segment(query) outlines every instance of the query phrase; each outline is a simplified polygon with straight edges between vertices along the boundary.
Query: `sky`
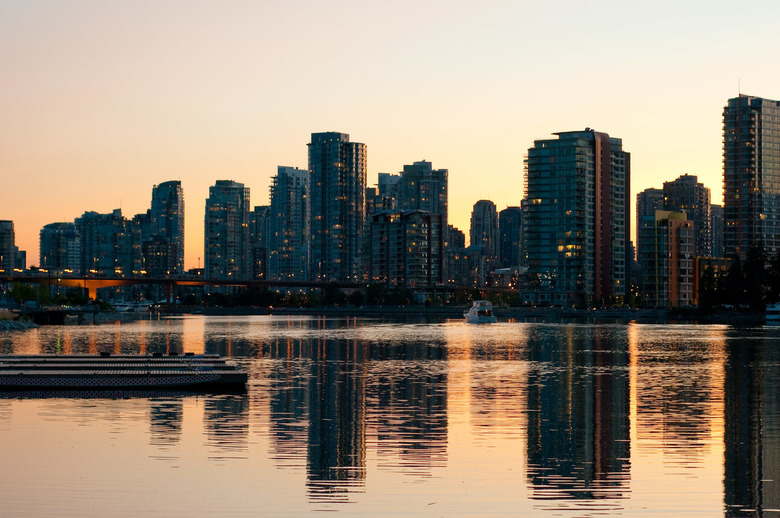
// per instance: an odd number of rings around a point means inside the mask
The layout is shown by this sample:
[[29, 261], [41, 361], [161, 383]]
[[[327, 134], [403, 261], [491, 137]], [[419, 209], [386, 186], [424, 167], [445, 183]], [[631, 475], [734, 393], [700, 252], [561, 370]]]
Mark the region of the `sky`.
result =
[[722, 201], [722, 111], [727, 99], [742, 93], [780, 100], [780, 70], [778, 66], [780, 2], [758, 0], [744, 6], [722, 1], [520, 1], [400, 0], [382, 3], [352, 0], [271, 2], [266, 0], [134, 0], [0, 0], [0, 219], [14, 220], [17, 245], [28, 253], [28, 265], [38, 265], [38, 232], [47, 223], [74, 220], [86, 211], [106, 213], [120, 207], [126, 218], [149, 209], [153, 184], [181, 179], [185, 200], [185, 267], [202, 266], [204, 209], [209, 187], [220, 179], [240, 181], [250, 188], [252, 206], [268, 204], [269, 185], [278, 165], [307, 167], [307, 145], [313, 132], [340, 131], [367, 145], [368, 186], [376, 184], [378, 172], [395, 173], [419, 159], [449, 170], [449, 221], [468, 235], [470, 212], [476, 200], [491, 199], [499, 209], [520, 204], [523, 193], [523, 159], [534, 140], [552, 138], [552, 133], [592, 128], [622, 139], [624, 149], [631, 153], [631, 194], [690, 173], [712, 190], [713, 204]]

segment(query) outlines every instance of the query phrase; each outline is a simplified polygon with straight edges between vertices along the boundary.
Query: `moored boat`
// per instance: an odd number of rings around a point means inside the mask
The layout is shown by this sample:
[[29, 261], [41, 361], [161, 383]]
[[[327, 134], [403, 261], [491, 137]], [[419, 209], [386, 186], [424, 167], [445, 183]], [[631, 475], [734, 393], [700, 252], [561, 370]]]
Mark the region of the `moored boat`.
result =
[[468, 312], [463, 313], [467, 323], [496, 323], [496, 316], [493, 314], [492, 303], [486, 300], [475, 300]]

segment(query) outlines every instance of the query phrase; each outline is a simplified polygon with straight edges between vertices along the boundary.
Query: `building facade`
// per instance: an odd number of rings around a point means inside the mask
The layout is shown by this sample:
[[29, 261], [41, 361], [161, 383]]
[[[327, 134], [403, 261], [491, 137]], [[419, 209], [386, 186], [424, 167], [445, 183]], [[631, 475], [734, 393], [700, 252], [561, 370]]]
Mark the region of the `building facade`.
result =
[[725, 223], [724, 244], [726, 256], [737, 255], [744, 259], [751, 247], [762, 246], [769, 256], [776, 254], [780, 245], [780, 102], [742, 94], [738, 97], [729, 99], [723, 111], [723, 155], [724, 219]]
[[666, 211], [657, 211], [653, 217], [645, 216], [642, 221], [642, 225], [638, 230], [639, 240], [642, 244], [639, 260], [642, 270], [642, 290], [646, 305], [654, 307], [674, 307], [689, 306], [695, 304], [694, 285], [694, 269], [695, 249], [694, 244], [695, 224], [682, 213]]
[[14, 223], [10, 220], [0, 220], [0, 273], [4, 273], [11, 274], [16, 266], [16, 254]]
[[712, 257], [725, 257], [724, 236], [725, 227], [724, 222], [724, 214], [722, 205], [712, 204], [710, 209], [711, 221], [712, 247]]
[[266, 236], [267, 261], [267, 275], [269, 280], [296, 281], [304, 281], [308, 278], [309, 242], [309, 171], [289, 167], [279, 166], [270, 190], [270, 202]]
[[394, 211], [376, 214], [369, 218], [367, 241], [370, 245], [368, 270], [370, 281], [380, 283], [390, 286], [398, 286], [408, 288], [428, 288], [445, 283], [443, 264], [444, 260], [444, 244], [442, 238], [443, 215], [416, 210], [417, 211]]
[[206, 201], [205, 215], [204, 264], [205, 268], [204, 275], [209, 279], [234, 279], [245, 280], [251, 276], [251, 245], [249, 239], [249, 225], [250, 191], [243, 184], [228, 180], [218, 180], [209, 190], [209, 197]]
[[179, 275], [184, 272], [184, 197], [180, 181], [167, 181], [153, 187], [151, 206], [151, 237], [156, 243], [160, 253], [164, 254], [159, 262], [160, 265], [154, 273]]
[[699, 257], [712, 257], [712, 240], [710, 208], [711, 204], [710, 200], [711, 196], [710, 189], [698, 182], [697, 176], [685, 174], [670, 182], [664, 182], [663, 186], [664, 204], [664, 210], [686, 214], [688, 219], [693, 222], [695, 255]]
[[86, 212], [74, 222], [81, 241], [81, 273], [100, 276], [117, 276], [128, 277], [138, 275], [143, 269], [143, 261], [141, 245], [141, 229], [122, 216], [121, 209], [116, 209], [111, 213], [102, 214], [92, 211]]
[[[664, 210], [664, 195], [662, 189], [654, 188], [648, 188], [641, 192], [637, 193], [636, 202], [636, 223], [635, 227], [638, 235], [639, 230], [642, 226], [642, 220], [646, 217], [654, 218], [656, 210]], [[636, 250], [636, 257], [638, 258], [641, 251], [641, 245], [637, 235]]]
[[587, 130], [557, 133], [558, 139], [537, 140], [528, 152], [526, 167], [526, 199], [524, 205], [526, 216], [524, 232], [529, 273], [537, 279], [535, 293], [539, 303], [569, 305], [620, 303], [628, 293], [631, 249], [629, 245], [630, 225], [630, 154], [623, 150], [621, 140], [586, 128]]
[[310, 181], [310, 278], [319, 281], [359, 281], [363, 278], [361, 262], [365, 214], [366, 162], [366, 144], [350, 142], [347, 134], [334, 132], [312, 133], [308, 146]]
[[53, 271], [80, 274], [82, 262], [81, 257], [81, 239], [74, 223], [64, 222], [46, 224], [40, 231], [39, 263], [40, 267]]
[[522, 222], [523, 216], [521, 207], [510, 206], [499, 212], [498, 218], [499, 226], [499, 268], [506, 268], [521, 265]]

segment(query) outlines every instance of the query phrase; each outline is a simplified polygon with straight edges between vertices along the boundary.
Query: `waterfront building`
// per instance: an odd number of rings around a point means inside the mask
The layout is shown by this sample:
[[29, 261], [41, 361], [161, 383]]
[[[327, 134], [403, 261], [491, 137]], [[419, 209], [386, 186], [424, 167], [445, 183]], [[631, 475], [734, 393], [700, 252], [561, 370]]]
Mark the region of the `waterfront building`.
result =
[[142, 271], [141, 230], [122, 216], [121, 209], [115, 209], [112, 213], [102, 214], [92, 211], [86, 212], [74, 222], [81, 240], [81, 273], [86, 274], [104, 276], [132, 276]]
[[39, 254], [39, 267], [53, 271], [80, 274], [82, 262], [81, 257], [81, 238], [74, 223], [66, 222], [58, 222], [45, 225], [41, 230], [39, 236], [40, 241]]
[[349, 142], [349, 135], [335, 132], [312, 133], [308, 146], [310, 181], [310, 278], [320, 281], [359, 281], [362, 277], [361, 263], [363, 230], [365, 219], [366, 159], [366, 144]]
[[15, 236], [14, 225], [13, 221], [9, 220], [0, 220], [0, 273], [11, 274], [16, 266]]
[[642, 266], [642, 290], [646, 304], [655, 307], [672, 307], [689, 306], [694, 304], [694, 241], [695, 227], [694, 222], [687, 218], [686, 214], [668, 211], [657, 211], [653, 217], [645, 216], [642, 221], [642, 225], [638, 230], [639, 240], [642, 244], [639, 261]]
[[302, 281], [307, 279], [309, 242], [309, 172], [291, 167], [279, 166], [270, 189], [270, 204], [267, 222], [267, 235], [265, 239], [267, 248], [267, 272], [269, 280], [294, 281]]
[[537, 140], [528, 152], [526, 164], [526, 224], [524, 228], [529, 273], [537, 279], [536, 295], [538, 303], [569, 305], [620, 303], [628, 293], [630, 257], [629, 237], [630, 231], [630, 154], [623, 150], [621, 139], [587, 129], [585, 130], [556, 133], [557, 139]]
[[230, 180], [218, 180], [209, 190], [209, 197], [206, 201], [205, 218], [205, 244], [204, 248], [205, 262], [205, 277], [211, 279], [225, 279], [232, 278], [242, 280], [249, 278], [251, 270], [250, 264], [251, 250], [249, 238], [249, 209], [250, 191], [243, 184]]
[[712, 251], [712, 257], [725, 257], [724, 244], [724, 230], [725, 232], [723, 205], [712, 204], [710, 209], [711, 219]]
[[723, 111], [723, 159], [724, 215], [725, 224], [724, 241], [725, 254], [729, 257], [735, 254], [744, 259], [751, 247], [763, 246], [769, 257], [776, 254], [780, 245], [780, 102], [742, 94], [729, 100]]
[[177, 275], [184, 272], [184, 200], [181, 181], [167, 181], [154, 186], [152, 192], [151, 211], [150, 215], [151, 232], [149, 237], [154, 239], [158, 244], [159, 251], [163, 254], [160, 258], [158, 272]]
[[694, 247], [695, 255], [701, 257], [712, 257], [712, 243], [710, 205], [710, 190], [697, 180], [697, 176], [685, 174], [670, 182], [664, 182], [663, 186], [664, 204], [664, 210], [674, 212], [681, 212], [686, 214], [688, 219], [693, 222], [694, 234]]
[[255, 206], [250, 213], [249, 234], [252, 250], [252, 278], [257, 279], [265, 279], [267, 276], [267, 222], [270, 212], [270, 206]]
[[[643, 191], [638, 193], [636, 198], [636, 226], [637, 232], [641, 228], [643, 218], [648, 217], [654, 218], [656, 210], [664, 210], [664, 194], [662, 189], [654, 188], [648, 188]], [[641, 245], [637, 238], [636, 249], [636, 256], [638, 258], [641, 251]]]
[[522, 228], [522, 211], [521, 207], [511, 206], [499, 212], [498, 218], [499, 226], [499, 267], [504, 268], [514, 267], [520, 265], [521, 257]]
[[370, 280], [390, 286], [399, 286], [407, 288], [425, 288], [443, 284], [445, 280], [443, 267], [444, 257], [444, 244], [441, 238], [442, 234], [443, 215], [417, 210], [414, 211], [394, 211], [376, 214], [369, 218], [367, 241], [370, 245], [370, 251], [368, 269]]

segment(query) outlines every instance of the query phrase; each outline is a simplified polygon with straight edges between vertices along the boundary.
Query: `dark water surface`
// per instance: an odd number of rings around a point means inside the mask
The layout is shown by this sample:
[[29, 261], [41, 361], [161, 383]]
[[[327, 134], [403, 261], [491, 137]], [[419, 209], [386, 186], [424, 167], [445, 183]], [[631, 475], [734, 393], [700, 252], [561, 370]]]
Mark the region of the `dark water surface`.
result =
[[187, 395], [167, 393], [0, 394], [0, 516], [298, 516], [321, 511], [357, 516], [780, 516], [780, 328], [732, 328], [724, 326], [538, 324], [506, 323], [475, 327], [458, 321], [408, 324], [370, 320], [267, 317], [186, 317], [107, 326], [55, 327], [0, 334], [0, 354], [97, 353], [207, 352], [229, 356], [251, 372], [247, 395]]

